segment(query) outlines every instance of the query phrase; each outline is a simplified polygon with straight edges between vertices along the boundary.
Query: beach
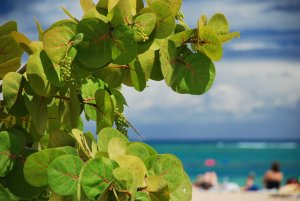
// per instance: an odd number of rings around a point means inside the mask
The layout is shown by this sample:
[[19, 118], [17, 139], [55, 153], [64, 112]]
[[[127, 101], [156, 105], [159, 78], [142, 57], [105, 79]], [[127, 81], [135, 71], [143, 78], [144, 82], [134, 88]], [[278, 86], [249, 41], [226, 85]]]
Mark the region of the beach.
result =
[[219, 192], [203, 191], [193, 187], [193, 194], [192, 201], [291, 201], [295, 200], [299, 201], [300, 199], [295, 197], [286, 197], [274, 196], [274, 194], [267, 192], [260, 191], [258, 192], [241, 192], [243, 191], [235, 192]]

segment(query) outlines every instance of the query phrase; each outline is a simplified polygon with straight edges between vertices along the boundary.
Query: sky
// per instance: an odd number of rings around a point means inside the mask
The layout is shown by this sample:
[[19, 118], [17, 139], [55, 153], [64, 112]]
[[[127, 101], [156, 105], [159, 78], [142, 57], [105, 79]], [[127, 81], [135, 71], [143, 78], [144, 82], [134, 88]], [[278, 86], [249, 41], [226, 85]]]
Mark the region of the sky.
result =
[[[185, 15], [185, 19], [191, 28], [195, 28], [199, 17], [204, 14], [210, 17], [215, 13], [221, 12], [225, 14], [231, 26], [231, 31], [240, 31], [242, 37], [224, 45], [224, 56], [222, 60], [215, 63], [217, 73], [215, 82], [211, 90], [201, 96], [183, 95], [177, 94], [167, 87], [164, 82], [156, 82], [150, 81], [147, 88], [141, 93], [129, 87], [122, 87], [129, 106], [125, 112], [128, 119], [141, 134], [148, 140], [158, 139], [175, 140], [208, 139], [212, 140], [229, 139], [300, 140], [300, 7], [300, 0], [294, 0], [183, 0], [182, 10]], [[45, 29], [58, 20], [67, 18], [59, 6], [64, 6], [79, 19], [82, 14], [79, 4], [79, 0], [13, 0], [1, 2], [0, 11], [0, 25], [9, 20], [14, 20], [18, 22], [20, 32], [25, 33], [31, 40], [37, 40], [37, 33], [34, 21], [35, 16]], [[94, 130], [95, 125], [90, 122], [87, 128]], [[136, 138], [136, 134], [131, 134], [132, 138]]]

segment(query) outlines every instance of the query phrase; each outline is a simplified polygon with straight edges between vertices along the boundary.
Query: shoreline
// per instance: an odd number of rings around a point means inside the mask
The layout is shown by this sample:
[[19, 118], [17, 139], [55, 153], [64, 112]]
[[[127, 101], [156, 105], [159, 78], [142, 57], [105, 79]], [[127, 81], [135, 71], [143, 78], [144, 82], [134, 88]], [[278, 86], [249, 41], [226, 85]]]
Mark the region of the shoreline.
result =
[[300, 199], [299, 194], [294, 196], [286, 196], [280, 195], [274, 192], [260, 191], [252, 192], [240, 191], [234, 192], [214, 191], [205, 191], [198, 189], [195, 187], [193, 187], [192, 192], [192, 201], [291, 201], [295, 200], [296, 201], [300, 201]]

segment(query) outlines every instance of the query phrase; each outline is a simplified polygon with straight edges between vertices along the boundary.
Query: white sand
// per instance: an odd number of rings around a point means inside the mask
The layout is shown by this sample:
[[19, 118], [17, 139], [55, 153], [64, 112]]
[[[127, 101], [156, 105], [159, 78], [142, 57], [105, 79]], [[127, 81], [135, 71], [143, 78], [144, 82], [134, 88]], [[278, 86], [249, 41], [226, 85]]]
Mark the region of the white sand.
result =
[[217, 192], [201, 191], [195, 188], [193, 188], [193, 196], [192, 201], [293, 201], [295, 200], [300, 201], [300, 199], [296, 199], [295, 197], [291, 198], [283, 197], [275, 197], [270, 194], [271, 193], [265, 192]]

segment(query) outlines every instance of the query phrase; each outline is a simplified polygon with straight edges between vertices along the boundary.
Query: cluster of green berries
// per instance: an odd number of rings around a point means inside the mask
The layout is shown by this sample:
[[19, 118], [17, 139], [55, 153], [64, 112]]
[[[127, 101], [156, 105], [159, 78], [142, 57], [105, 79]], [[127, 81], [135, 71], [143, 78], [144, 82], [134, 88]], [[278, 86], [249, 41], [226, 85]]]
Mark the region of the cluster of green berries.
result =
[[133, 27], [134, 31], [137, 35], [141, 37], [143, 42], [147, 41], [149, 38], [147, 35], [148, 34], [145, 34], [143, 30], [141, 25], [139, 23], [135, 23]]
[[61, 72], [61, 76], [62, 80], [66, 81], [70, 81], [71, 75], [71, 70], [72, 70], [71, 66], [72, 62], [72, 58], [68, 56], [65, 56], [61, 61], [60, 66]]
[[120, 115], [116, 115], [115, 119], [115, 123], [117, 130], [118, 130], [124, 135], [127, 137], [128, 135], [128, 131], [129, 125], [126, 119], [123, 114], [118, 114]]
[[183, 20], [185, 17], [182, 11], [181, 10], [176, 14], [175, 18], [176, 20], [183, 21]]

